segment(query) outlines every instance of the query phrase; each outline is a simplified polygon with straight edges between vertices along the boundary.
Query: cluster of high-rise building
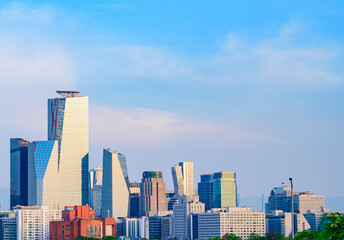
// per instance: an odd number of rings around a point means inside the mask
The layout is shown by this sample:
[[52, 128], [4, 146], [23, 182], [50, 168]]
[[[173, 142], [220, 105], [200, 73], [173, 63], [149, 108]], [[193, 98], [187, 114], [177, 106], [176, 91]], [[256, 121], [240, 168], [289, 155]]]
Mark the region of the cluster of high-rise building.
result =
[[[0, 212], [0, 239], [71, 239], [78, 236], [101, 238], [108, 235], [120, 237], [137, 237], [167, 239], [173, 238], [182, 239], [206, 239], [233, 234], [246, 239], [253, 235], [265, 235], [266, 231], [279, 232], [286, 235], [291, 231], [288, 227], [291, 218], [290, 201], [291, 193], [289, 187], [274, 188], [266, 206], [266, 213], [252, 210], [248, 207], [239, 207], [237, 197], [236, 172], [219, 172], [201, 175], [197, 189], [194, 188], [194, 170], [193, 162], [180, 162], [170, 169], [175, 191], [167, 191], [162, 171], [143, 171], [141, 182], [130, 182], [126, 157], [120, 152], [107, 148], [103, 150], [103, 166], [89, 170], [88, 103], [88, 97], [79, 97], [77, 91], [57, 91], [59, 97], [48, 100], [48, 140], [30, 142], [21, 138], [11, 138], [10, 143], [11, 181], [11, 211]], [[324, 197], [314, 195], [309, 192], [294, 192], [294, 206], [297, 229], [318, 228], [320, 216], [316, 214], [325, 212]]]
[[[279, 233], [287, 237], [291, 236], [294, 228], [294, 233], [310, 229], [316, 231], [321, 231], [321, 225], [323, 222], [322, 218], [330, 211], [325, 208], [325, 197], [313, 194], [309, 191], [293, 191], [293, 201], [292, 196], [291, 188], [286, 186], [284, 182], [282, 182], [282, 186], [273, 188], [271, 192], [265, 207], [266, 216], [267, 232], [272, 233]], [[293, 203], [293, 214], [292, 212], [292, 201]]]

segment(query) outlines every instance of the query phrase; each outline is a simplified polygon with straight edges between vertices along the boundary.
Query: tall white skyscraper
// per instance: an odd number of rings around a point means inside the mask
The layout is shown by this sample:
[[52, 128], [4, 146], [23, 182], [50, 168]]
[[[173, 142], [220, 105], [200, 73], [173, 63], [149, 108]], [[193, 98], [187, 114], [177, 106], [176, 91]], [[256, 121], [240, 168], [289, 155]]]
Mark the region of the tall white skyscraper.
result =
[[117, 151], [114, 151], [110, 149], [103, 149], [103, 183], [102, 206], [102, 216], [107, 218], [107, 216], [116, 218], [121, 217], [128, 217], [129, 211], [129, 183], [127, 165], [125, 156]]
[[58, 91], [56, 92], [62, 96], [48, 100], [48, 140], [58, 140], [58, 173], [59, 177], [58, 181], [59, 187], [59, 208], [63, 210], [65, 206], [82, 205], [88, 204], [88, 176], [89, 154], [89, 137], [88, 102], [88, 96], [78, 97], [79, 92], [75, 91]]
[[52, 209], [58, 209], [58, 151], [58, 141], [34, 141], [29, 145], [28, 154], [28, 206], [46, 206]]
[[194, 193], [194, 187], [193, 170], [193, 162], [180, 162], [179, 165], [180, 166], [182, 167], [183, 177], [184, 187], [185, 195], [193, 195]]
[[180, 195], [194, 195], [194, 191], [193, 170], [193, 162], [179, 162], [179, 166], [173, 166], [171, 169], [173, 180], [175, 190], [175, 194]]

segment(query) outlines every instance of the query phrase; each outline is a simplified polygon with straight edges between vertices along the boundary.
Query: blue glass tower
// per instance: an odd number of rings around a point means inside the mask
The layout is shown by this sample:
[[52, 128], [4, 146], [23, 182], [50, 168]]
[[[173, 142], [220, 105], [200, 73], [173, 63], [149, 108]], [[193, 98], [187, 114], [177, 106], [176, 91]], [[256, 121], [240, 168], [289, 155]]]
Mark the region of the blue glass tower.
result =
[[213, 185], [213, 174], [207, 174], [199, 176], [201, 177], [201, 182], [198, 183], [198, 187], [199, 201], [205, 204], [205, 211], [207, 211], [211, 209], [212, 207], [212, 203]]

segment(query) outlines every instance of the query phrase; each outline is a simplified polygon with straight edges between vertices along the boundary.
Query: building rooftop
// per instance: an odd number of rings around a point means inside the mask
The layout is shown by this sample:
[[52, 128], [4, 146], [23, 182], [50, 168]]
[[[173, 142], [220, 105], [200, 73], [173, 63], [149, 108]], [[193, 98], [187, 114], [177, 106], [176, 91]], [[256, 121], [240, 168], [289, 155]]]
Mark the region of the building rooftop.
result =
[[75, 97], [81, 92], [77, 91], [71, 91], [61, 90], [57, 90], [56, 93], [57, 93], [63, 97], [65, 98], [74, 97]]

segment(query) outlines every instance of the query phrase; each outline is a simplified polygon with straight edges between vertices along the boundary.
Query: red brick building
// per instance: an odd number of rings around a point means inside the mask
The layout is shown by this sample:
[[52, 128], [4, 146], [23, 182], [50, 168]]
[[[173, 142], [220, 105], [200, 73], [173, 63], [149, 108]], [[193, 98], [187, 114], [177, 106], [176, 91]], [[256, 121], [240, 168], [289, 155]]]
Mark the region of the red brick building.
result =
[[50, 240], [71, 240], [75, 237], [81, 236], [90, 237], [101, 238], [104, 236], [116, 236], [116, 223], [114, 218], [95, 218], [95, 210], [89, 209], [89, 206], [85, 206], [67, 206], [62, 212], [62, 221], [56, 221], [50, 222]]

